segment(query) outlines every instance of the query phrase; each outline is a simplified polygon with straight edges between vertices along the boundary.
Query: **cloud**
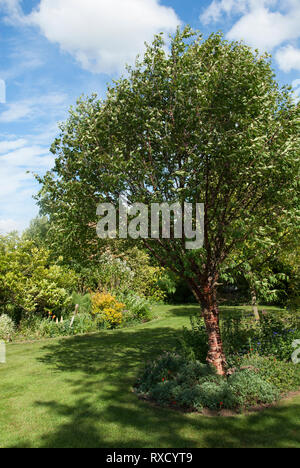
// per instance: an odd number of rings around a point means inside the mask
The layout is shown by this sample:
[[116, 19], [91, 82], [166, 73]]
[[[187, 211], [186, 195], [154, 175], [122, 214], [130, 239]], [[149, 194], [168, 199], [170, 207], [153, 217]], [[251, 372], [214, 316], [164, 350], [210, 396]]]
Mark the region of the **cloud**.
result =
[[[32, 172], [44, 173], [53, 166], [54, 158], [50, 153], [47, 146], [37, 145], [29, 145], [25, 139], [6, 140], [0, 143], [0, 161], [0, 231], [5, 232], [9, 232], [13, 230], [22, 230], [28, 225], [29, 219], [35, 216], [38, 210], [37, 206], [33, 203], [32, 194], [37, 192], [38, 185], [33, 176]], [[43, 133], [40, 140], [44, 139]], [[38, 135], [36, 135], [36, 141], [38, 141]]]
[[10, 123], [30, 116], [32, 112], [32, 107], [30, 103], [26, 102], [15, 102], [17, 103], [12, 103], [8, 105], [7, 106], [7, 110], [2, 112], [0, 115], [0, 122], [3, 123]]
[[[243, 40], [250, 45], [263, 51], [270, 51], [289, 41], [295, 41], [300, 38], [300, 0], [214, 0], [202, 14], [199, 19], [205, 24], [219, 21], [224, 18], [224, 14], [234, 19], [234, 24], [228, 32], [226, 36], [229, 40]], [[289, 71], [293, 68], [299, 69], [299, 62], [297, 50], [290, 44], [278, 52], [278, 61], [280, 68], [284, 71]]]
[[67, 97], [65, 94], [55, 93], [48, 93], [50, 94], [39, 96], [35, 96], [30, 99], [26, 99], [19, 101], [8, 103], [6, 105], [6, 109], [0, 115], [0, 123], [10, 123], [19, 121], [25, 119], [27, 120], [37, 118], [43, 115], [49, 116], [53, 113], [57, 114], [60, 109], [65, 109], [65, 105]]
[[279, 49], [276, 53], [275, 57], [277, 61], [280, 68], [281, 69], [285, 72], [289, 72], [294, 69], [300, 71], [300, 49], [296, 48], [291, 45], [287, 45], [287, 46]]
[[11, 219], [0, 219], [0, 233], [2, 234], [6, 234], [15, 231], [19, 231], [23, 230], [25, 226], [24, 225], [22, 222]]
[[4, 21], [9, 23], [11, 24], [15, 24], [21, 22], [23, 22], [23, 17], [24, 17], [20, 4], [20, 0], [0, 0], [0, 10], [4, 11], [6, 15], [3, 17]]
[[0, 142], [0, 154], [5, 153], [9, 151], [19, 149], [20, 147], [24, 147], [26, 144], [27, 143], [25, 139], [19, 139], [17, 140], [12, 140], [4, 141]]
[[59, 44], [62, 50], [72, 54], [84, 69], [99, 73], [109, 73], [120, 72], [123, 68], [125, 63], [133, 63], [137, 54], [143, 52], [145, 40], [151, 42], [154, 34], [163, 31], [172, 33], [181, 22], [172, 8], [163, 6], [156, 0], [41, 0], [37, 9], [32, 12], [26, 19], [27, 24], [36, 25], [50, 42]]

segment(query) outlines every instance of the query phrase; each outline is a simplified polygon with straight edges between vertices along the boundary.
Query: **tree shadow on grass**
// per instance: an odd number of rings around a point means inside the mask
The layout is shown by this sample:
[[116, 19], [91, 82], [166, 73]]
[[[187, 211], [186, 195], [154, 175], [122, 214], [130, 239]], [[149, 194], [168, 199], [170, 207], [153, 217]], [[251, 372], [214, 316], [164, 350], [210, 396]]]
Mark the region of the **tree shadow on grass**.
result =
[[[51, 417], [55, 417], [61, 422], [39, 440], [39, 447], [66, 447], [149, 448], [240, 447], [300, 447], [300, 404], [296, 403], [286, 406], [273, 408], [260, 413], [235, 418], [205, 417], [194, 414], [184, 414], [180, 412], [156, 407], [138, 399], [132, 390], [138, 371], [146, 360], [153, 359], [164, 350], [174, 346], [177, 332], [170, 328], [141, 329], [107, 332], [97, 335], [65, 339], [49, 343], [43, 349], [44, 355], [38, 360], [55, 372], [64, 372], [66, 376], [65, 384], [73, 397], [68, 401], [37, 401], [35, 406], [47, 408]], [[30, 446], [29, 442], [21, 445]]]

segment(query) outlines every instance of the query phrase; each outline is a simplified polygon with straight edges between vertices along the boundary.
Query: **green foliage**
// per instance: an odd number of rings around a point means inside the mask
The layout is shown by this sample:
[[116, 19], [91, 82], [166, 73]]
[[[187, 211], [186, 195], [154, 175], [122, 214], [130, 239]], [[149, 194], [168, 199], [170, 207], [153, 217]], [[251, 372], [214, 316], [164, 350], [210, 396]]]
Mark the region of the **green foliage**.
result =
[[16, 340], [48, 338], [53, 338], [61, 336], [70, 336], [94, 332], [100, 330], [97, 324], [93, 319], [91, 315], [83, 312], [76, 315], [71, 327], [71, 317], [57, 322], [50, 318], [42, 318], [34, 316], [31, 316], [22, 320], [18, 329], [16, 337]]
[[295, 365], [294, 363], [281, 361], [271, 356], [260, 356], [257, 354], [252, 355], [247, 355], [235, 359], [235, 363], [238, 368], [251, 368], [265, 381], [273, 385], [283, 394], [287, 393], [291, 391], [299, 390], [300, 386], [300, 365]]
[[9, 341], [11, 341], [15, 331], [15, 327], [14, 323], [11, 318], [7, 315], [6, 314], [2, 314], [1, 316], [0, 314], [0, 340]]
[[[292, 344], [295, 340], [300, 339], [300, 323], [295, 314], [286, 312], [262, 314], [259, 322], [254, 319], [253, 314], [237, 311], [232, 312], [226, 311], [221, 315], [221, 331], [224, 348], [230, 365], [234, 356], [242, 356], [247, 354], [257, 353], [262, 356], [271, 356], [282, 361], [289, 361], [294, 350]], [[208, 347], [208, 340], [203, 318], [199, 317], [191, 317], [191, 329], [184, 327], [181, 335], [178, 340], [178, 346], [181, 352], [189, 359], [196, 359], [205, 363]]]
[[70, 296], [71, 290], [76, 287], [77, 277], [73, 271], [65, 267], [55, 264], [49, 265], [49, 259], [50, 253], [43, 248], [36, 248], [34, 242], [17, 238], [12, 239], [10, 236], [0, 237], [0, 306], [4, 311], [8, 310], [18, 322], [25, 314], [38, 314], [42, 316], [52, 313], [59, 317], [71, 307], [71, 300]]
[[[242, 246], [246, 239], [256, 238], [248, 247], [253, 251], [258, 244], [268, 246], [276, 232], [283, 231], [293, 222], [297, 203], [297, 178], [299, 146], [299, 106], [295, 105], [291, 91], [286, 87], [280, 89], [274, 78], [269, 55], [262, 55], [243, 44], [224, 40], [221, 34], [213, 34], [206, 40], [189, 28], [177, 32], [171, 41], [171, 53], [167, 54], [163, 36], [159, 34], [147, 48], [144, 58], [136, 61], [135, 68], [109, 88], [105, 100], [100, 102], [95, 96], [79, 100], [77, 108], [71, 109], [69, 118], [61, 127], [61, 134], [52, 145], [52, 152], [56, 156], [55, 167], [39, 180], [43, 186], [38, 197], [43, 212], [48, 214], [59, 243], [74, 251], [74, 255], [84, 254], [89, 246], [95, 253], [102, 241], [96, 238], [95, 229], [97, 223], [96, 204], [101, 201], [118, 202], [119, 195], [125, 192], [130, 204], [136, 201], [146, 203], [168, 201], [204, 202], [207, 206], [206, 245], [195, 252], [186, 252], [182, 247], [182, 242], [175, 239], [150, 243], [161, 262], [182, 276], [183, 264], [186, 278], [203, 276], [207, 263], [220, 265], [232, 250]], [[82, 199], [86, 201], [82, 211]]]
[[87, 313], [85, 314], [91, 313], [92, 308], [92, 304], [91, 295], [88, 293], [84, 295], [78, 294], [80, 293], [73, 292], [72, 295], [72, 303], [74, 307], [77, 305], [79, 306], [79, 311], [82, 313]]
[[159, 301], [163, 300], [165, 296], [164, 291], [160, 284], [160, 280], [165, 273], [163, 268], [152, 265], [150, 257], [147, 253], [140, 249], [136, 248], [127, 248], [120, 242], [114, 245], [114, 250], [108, 249], [99, 256], [96, 260], [92, 261], [86, 266], [78, 265], [78, 273], [80, 277], [81, 289], [84, 292], [92, 290], [106, 290], [118, 295], [125, 294], [129, 291], [153, 301]]
[[280, 394], [279, 390], [272, 384], [262, 379], [259, 375], [248, 369], [237, 372], [228, 378], [228, 387], [229, 393], [232, 393], [234, 402], [237, 407], [243, 408], [257, 405], [258, 404], [269, 404], [279, 399]]
[[178, 354], [170, 353], [165, 353], [157, 359], [146, 365], [135, 386], [136, 393], [150, 398], [162, 405], [167, 405], [175, 407], [181, 407], [188, 410], [197, 411], [207, 408], [214, 410], [219, 410], [224, 408], [237, 410], [261, 404], [269, 404], [274, 402], [281, 396], [278, 388], [253, 370], [239, 370], [226, 379], [215, 374], [215, 370], [211, 367], [198, 361], [191, 362]]
[[273, 356], [282, 361], [287, 361], [291, 359], [291, 356], [294, 350], [292, 344], [295, 340], [300, 339], [300, 330], [299, 323], [294, 315], [288, 319], [279, 317], [275, 315], [270, 314], [263, 316], [259, 324], [259, 328], [256, 339], [253, 343], [253, 349], [257, 351], [260, 355]]
[[[37, 177], [42, 186], [38, 199], [43, 213], [49, 215], [52, 232], [56, 236], [55, 245], [61, 245], [75, 255], [91, 257], [105, 241], [96, 238], [96, 207], [99, 202], [112, 202], [117, 206], [121, 195], [125, 193], [129, 204], [137, 202], [146, 204], [168, 202], [205, 203], [204, 248], [192, 250], [184, 249], [182, 240], [174, 237], [145, 244], [163, 267], [168, 267], [185, 280], [201, 304], [207, 303], [207, 290], [214, 298], [222, 265], [235, 249], [241, 249], [250, 238], [247, 247], [255, 257], [258, 246], [261, 252], [285, 233], [295, 222], [299, 213], [299, 121], [300, 105], [295, 103], [291, 89], [287, 87], [280, 88], [275, 80], [269, 55], [263, 55], [242, 43], [225, 41], [221, 33], [213, 34], [206, 40], [187, 26], [182, 32], [179, 28], [171, 41], [169, 54], [163, 35], [156, 36], [152, 44], [147, 46], [145, 54], [126, 75], [109, 87], [105, 99], [100, 101], [94, 96], [79, 100], [76, 109], [71, 109], [69, 118], [61, 127], [61, 134], [54, 142], [51, 149], [55, 157], [55, 167], [43, 177]], [[210, 360], [218, 365], [220, 350], [210, 349]]]
[[184, 327], [182, 331], [182, 335], [178, 338], [178, 345], [180, 349], [182, 354], [188, 359], [193, 360], [198, 360], [201, 362], [205, 362], [207, 356], [208, 348], [208, 342], [206, 329], [202, 318], [197, 316], [198, 317], [190, 317], [190, 322], [191, 328]]
[[50, 226], [49, 222], [47, 217], [38, 217], [30, 221], [30, 226], [25, 230], [22, 237], [24, 240], [28, 240], [34, 242], [35, 246], [39, 248], [44, 247], [45, 249], [49, 245], [47, 237]]
[[112, 294], [105, 292], [97, 292], [92, 294], [91, 301], [92, 299], [92, 313], [98, 323], [103, 325], [106, 328], [115, 328], [120, 325], [123, 321], [123, 312], [125, 308], [125, 304], [118, 301]]
[[126, 310], [123, 317], [126, 322], [137, 321], [141, 321], [145, 322], [150, 320], [151, 316], [151, 304], [149, 300], [134, 293], [129, 291], [129, 292], [124, 294], [118, 295], [118, 299], [125, 304]]

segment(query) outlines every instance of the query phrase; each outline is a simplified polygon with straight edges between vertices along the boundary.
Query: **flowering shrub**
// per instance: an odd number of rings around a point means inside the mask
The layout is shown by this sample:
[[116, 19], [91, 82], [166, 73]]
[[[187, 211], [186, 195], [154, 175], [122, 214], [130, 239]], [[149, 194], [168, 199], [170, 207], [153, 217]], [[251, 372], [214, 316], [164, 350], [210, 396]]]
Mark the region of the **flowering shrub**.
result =
[[4, 314], [0, 316], [0, 340], [9, 341], [11, 340], [15, 330], [14, 322], [12, 321], [10, 317], [5, 314]]
[[238, 368], [251, 368], [265, 381], [275, 386], [282, 394], [297, 390], [300, 388], [300, 365], [295, 365], [294, 363], [281, 361], [271, 356], [260, 356], [257, 354], [235, 357], [235, 361], [233, 364]]
[[276, 401], [280, 395], [279, 389], [253, 370], [239, 368], [228, 379], [216, 375], [214, 368], [196, 361], [192, 362], [177, 354], [171, 353], [165, 353], [157, 359], [147, 364], [135, 386], [136, 393], [156, 401], [159, 405], [167, 405], [173, 407], [180, 407], [187, 410], [196, 411], [206, 408], [217, 410], [225, 408], [237, 410], [259, 404], [269, 404]]
[[[295, 340], [300, 339], [300, 327], [295, 314], [282, 313], [269, 313], [262, 316], [260, 321], [257, 321], [253, 318], [253, 314], [241, 313], [236, 313], [233, 315], [226, 311], [221, 316], [221, 331], [225, 353], [231, 366], [231, 361], [236, 356], [241, 356], [251, 354], [258, 354], [262, 356], [271, 356], [282, 361], [290, 361], [294, 349], [292, 345]], [[203, 318], [199, 317], [197, 318], [191, 318], [191, 329], [184, 328], [182, 334], [179, 339], [179, 349], [188, 359], [196, 359], [204, 363], [208, 352], [207, 336]]]
[[261, 318], [258, 332], [255, 341], [253, 342], [252, 349], [262, 356], [272, 356], [282, 361], [289, 361], [294, 350], [292, 345], [295, 340], [300, 339], [300, 331], [293, 315], [293, 319], [281, 318], [271, 314], [269, 314]]
[[122, 313], [125, 308], [125, 304], [118, 302], [116, 298], [109, 293], [103, 292], [99, 292], [92, 294], [92, 313], [96, 318], [97, 322], [109, 328], [114, 328], [122, 323], [123, 317]]

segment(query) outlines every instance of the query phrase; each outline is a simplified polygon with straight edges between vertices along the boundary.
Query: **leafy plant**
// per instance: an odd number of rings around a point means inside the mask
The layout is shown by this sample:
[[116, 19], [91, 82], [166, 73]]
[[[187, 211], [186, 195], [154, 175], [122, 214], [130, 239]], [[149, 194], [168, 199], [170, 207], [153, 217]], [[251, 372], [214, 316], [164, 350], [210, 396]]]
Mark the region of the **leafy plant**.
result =
[[[71, 109], [69, 119], [60, 126], [61, 134], [54, 142], [51, 149], [56, 158], [54, 169], [38, 179], [42, 186], [38, 199], [43, 213], [48, 215], [62, 243], [79, 251], [92, 244], [95, 251], [101, 241], [97, 239], [94, 227], [97, 223], [95, 200], [118, 204], [120, 196], [125, 193], [129, 203], [178, 203], [181, 207], [187, 200], [194, 205], [201, 200], [205, 204], [204, 245], [194, 244], [195, 249], [185, 249], [181, 238], [142, 240], [143, 244], [158, 260], [161, 266], [184, 278], [202, 308], [210, 338], [207, 358], [221, 375], [225, 374], [226, 360], [220, 334], [217, 292], [222, 266], [232, 252], [241, 247], [250, 239], [248, 255], [255, 256], [258, 244], [262, 251], [279, 242], [296, 219], [299, 212], [298, 177], [300, 140], [299, 135], [299, 105], [295, 102], [291, 89], [287, 87], [280, 88], [274, 77], [270, 57], [239, 42], [228, 42], [219, 33], [210, 35], [207, 40], [187, 26], [182, 32], [179, 28], [171, 41], [169, 54], [162, 34], [157, 35], [152, 44], [148, 45], [143, 58], [137, 60], [134, 68], [108, 89], [105, 99], [100, 101], [94, 96], [78, 101], [77, 109]], [[81, 210], [84, 197], [86, 210]]]
[[15, 326], [13, 321], [10, 317], [5, 314], [4, 314], [0, 316], [0, 340], [8, 341], [12, 341], [11, 340], [15, 332]]
[[147, 364], [135, 386], [136, 392], [154, 400], [159, 404], [164, 405], [181, 407], [188, 410], [199, 411], [203, 408], [218, 410], [225, 408], [238, 410], [259, 404], [267, 404], [275, 402], [280, 397], [280, 391], [274, 384], [266, 380], [254, 370], [245, 369], [239, 369], [227, 379], [218, 375], [213, 367], [198, 361], [190, 362], [185, 358], [176, 353], [165, 353], [154, 361]]
[[125, 304], [118, 302], [116, 298], [109, 293], [103, 292], [98, 292], [93, 294], [92, 295], [92, 313], [95, 317], [98, 323], [102, 323], [110, 328], [114, 328], [122, 323], [123, 317], [123, 312], [125, 308]]

